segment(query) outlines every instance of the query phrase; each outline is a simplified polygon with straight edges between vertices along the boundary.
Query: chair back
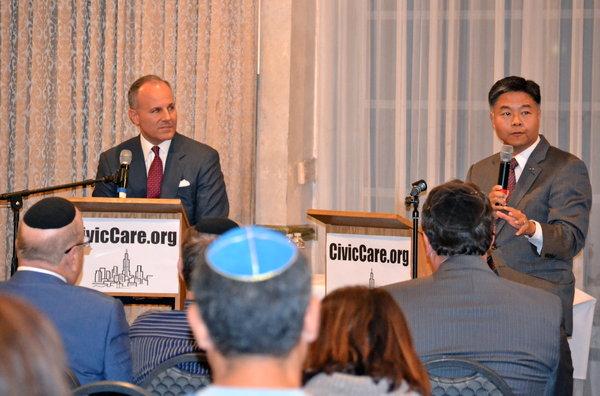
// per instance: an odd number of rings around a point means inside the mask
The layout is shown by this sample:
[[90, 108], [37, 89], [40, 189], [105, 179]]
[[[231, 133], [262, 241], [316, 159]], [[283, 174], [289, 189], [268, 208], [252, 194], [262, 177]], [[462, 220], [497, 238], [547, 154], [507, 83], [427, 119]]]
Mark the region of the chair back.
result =
[[512, 396], [513, 392], [503, 379], [494, 371], [475, 361], [460, 358], [445, 358], [435, 359], [424, 363], [429, 375], [432, 392], [432, 396], [455, 395], [477, 395], [482, 394], [494, 396]]
[[[155, 368], [147, 377], [144, 381], [141, 386], [152, 394], [157, 396], [174, 395], [186, 395], [195, 392], [211, 383], [212, 379], [209, 365], [204, 352], [194, 352], [176, 356], [165, 361]], [[192, 373], [186, 370], [186, 367], [190, 368], [190, 364], [200, 367], [200, 374]]]
[[113, 395], [128, 396], [150, 396], [150, 394], [144, 389], [136, 385], [127, 382], [119, 381], [98, 381], [81, 386], [73, 391], [73, 396]]

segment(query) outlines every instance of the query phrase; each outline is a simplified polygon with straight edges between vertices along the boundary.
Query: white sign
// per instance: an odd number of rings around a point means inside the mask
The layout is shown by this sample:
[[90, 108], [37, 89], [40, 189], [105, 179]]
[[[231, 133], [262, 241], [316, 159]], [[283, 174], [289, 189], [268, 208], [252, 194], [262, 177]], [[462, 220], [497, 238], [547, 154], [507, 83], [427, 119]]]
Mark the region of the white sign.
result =
[[371, 287], [378, 287], [393, 283], [411, 279], [411, 237], [362, 235], [327, 233], [326, 284], [327, 292], [339, 287], [351, 285], [363, 285]]
[[80, 285], [103, 292], [115, 292], [133, 294], [161, 293], [168, 294], [177, 294], [179, 290], [177, 263], [179, 256], [179, 219], [170, 219], [84, 218], [85, 235], [91, 240], [91, 251], [85, 257]]

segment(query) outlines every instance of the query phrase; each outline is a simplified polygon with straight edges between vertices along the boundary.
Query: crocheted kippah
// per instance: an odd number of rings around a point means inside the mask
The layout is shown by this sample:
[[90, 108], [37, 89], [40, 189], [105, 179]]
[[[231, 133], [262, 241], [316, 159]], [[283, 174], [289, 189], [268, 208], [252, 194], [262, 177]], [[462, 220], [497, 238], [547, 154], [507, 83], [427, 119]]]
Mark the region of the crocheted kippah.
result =
[[49, 197], [39, 201], [28, 209], [23, 218], [24, 223], [30, 227], [40, 229], [59, 229], [69, 224], [74, 220], [76, 212], [75, 207], [71, 202], [63, 198], [57, 197]]
[[258, 226], [251, 226], [230, 230], [212, 243], [207, 250], [206, 255], [207, 263], [214, 271], [227, 278], [240, 281], [251, 282], [261, 281], [272, 278], [282, 273], [297, 260], [297, 247], [292, 243], [281, 233]]

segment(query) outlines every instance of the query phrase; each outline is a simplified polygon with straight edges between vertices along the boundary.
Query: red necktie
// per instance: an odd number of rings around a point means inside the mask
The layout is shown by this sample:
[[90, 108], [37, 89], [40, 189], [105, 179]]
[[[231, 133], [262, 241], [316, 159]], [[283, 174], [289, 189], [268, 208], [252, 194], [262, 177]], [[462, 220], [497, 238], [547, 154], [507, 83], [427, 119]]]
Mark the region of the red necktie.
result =
[[161, 188], [163, 173], [163, 166], [162, 161], [159, 154], [159, 146], [153, 146], [152, 149], [154, 153], [154, 158], [151, 164], [148, 172], [147, 183], [147, 198], [160, 198]]
[[507, 199], [507, 201], [511, 194], [514, 190], [516, 185], [516, 181], [515, 168], [518, 164], [518, 163], [515, 158], [512, 158], [510, 162], [508, 180], [508, 184], [507, 188], [508, 192]]

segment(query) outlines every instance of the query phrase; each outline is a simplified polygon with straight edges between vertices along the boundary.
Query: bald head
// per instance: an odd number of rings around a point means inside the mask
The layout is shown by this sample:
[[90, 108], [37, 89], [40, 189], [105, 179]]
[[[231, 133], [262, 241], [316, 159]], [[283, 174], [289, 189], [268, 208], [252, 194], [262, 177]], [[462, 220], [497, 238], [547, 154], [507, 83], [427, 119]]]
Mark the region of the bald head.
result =
[[[31, 266], [49, 269], [63, 274], [68, 279], [78, 277], [81, 269], [82, 255], [75, 257], [70, 256], [80, 253], [72, 250], [65, 252], [74, 245], [81, 242], [83, 238], [83, 224], [81, 214], [72, 203], [62, 198], [53, 197], [44, 199], [33, 205], [25, 214], [20, 224], [17, 239], [17, 254], [21, 265]], [[74, 258], [76, 266], [68, 269], [62, 267]]]

